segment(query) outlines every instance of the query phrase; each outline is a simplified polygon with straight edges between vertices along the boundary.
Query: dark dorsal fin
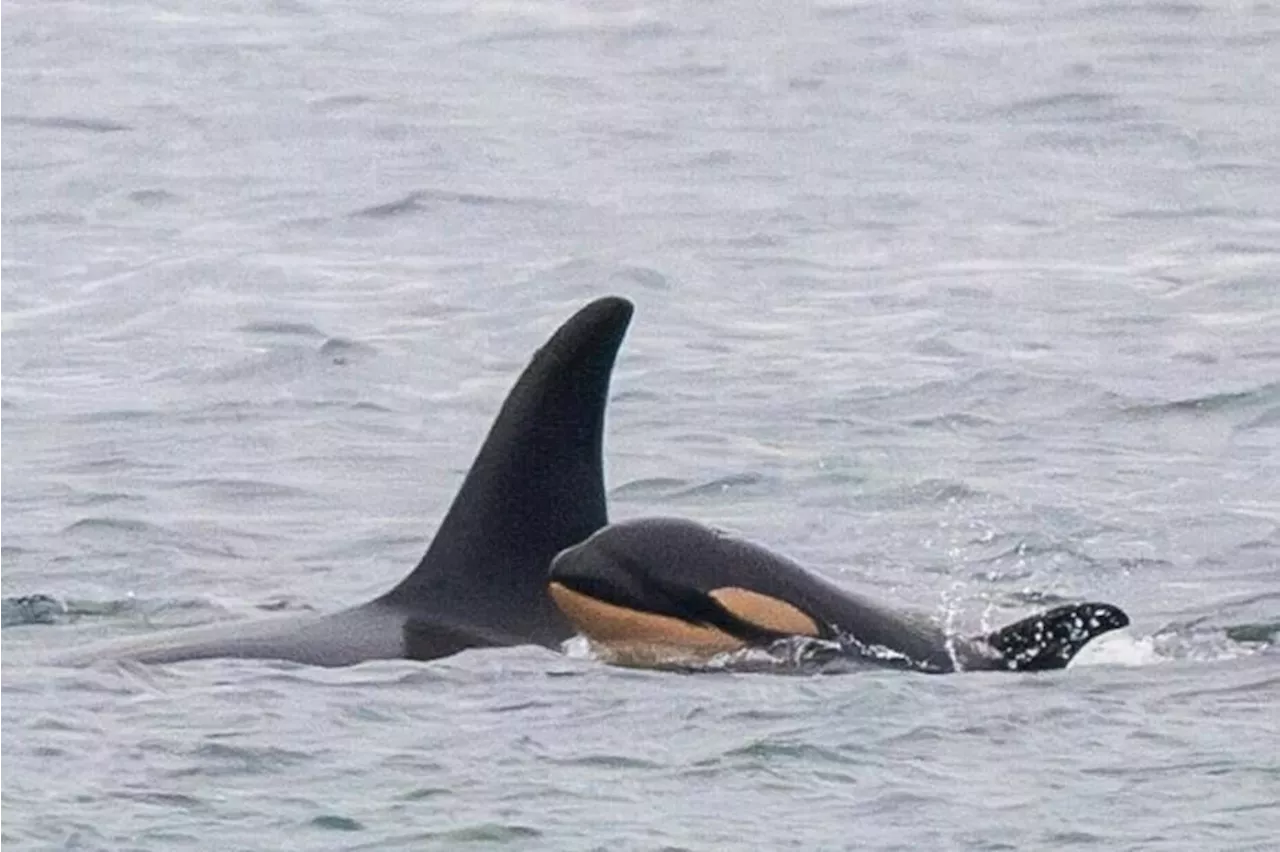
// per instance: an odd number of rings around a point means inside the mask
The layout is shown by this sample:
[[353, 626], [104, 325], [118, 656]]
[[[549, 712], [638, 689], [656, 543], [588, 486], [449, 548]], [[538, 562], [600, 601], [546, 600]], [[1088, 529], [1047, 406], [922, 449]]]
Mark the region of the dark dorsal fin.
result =
[[994, 667], [1020, 671], [1037, 671], [1064, 668], [1086, 643], [1098, 635], [1127, 626], [1131, 621], [1120, 608], [1104, 603], [1081, 603], [1057, 607], [1007, 626], [985, 637], [985, 641], [1000, 657]]
[[434, 615], [518, 642], [556, 645], [574, 633], [547, 594], [547, 570], [557, 552], [581, 541], [608, 522], [602, 468], [603, 423], [612, 368], [634, 308], [628, 300], [612, 297], [595, 300], [571, 317], [533, 357], [508, 396], [450, 508], [421, 562], [402, 582], [379, 600], [429, 619]]

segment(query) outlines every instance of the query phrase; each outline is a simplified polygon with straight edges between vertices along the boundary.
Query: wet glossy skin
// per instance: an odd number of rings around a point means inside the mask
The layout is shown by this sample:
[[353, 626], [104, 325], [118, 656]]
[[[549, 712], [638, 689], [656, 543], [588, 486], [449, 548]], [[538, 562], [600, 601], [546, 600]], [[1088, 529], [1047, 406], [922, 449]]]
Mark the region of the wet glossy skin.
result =
[[452, 505], [420, 563], [398, 586], [373, 601], [328, 615], [269, 619], [172, 631], [81, 648], [55, 656], [49, 663], [76, 665], [109, 658], [159, 663], [214, 657], [270, 658], [324, 666], [347, 666], [369, 659], [404, 658], [427, 660], [480, 646], [534, 644], [556, 647], [574, 632], [548, 595], [544, 572], [555, 554], [607, 524], [601, 457], [604, 414], [613, 364], [633, 311], [629, 301], [604, 297], [581, 309], [537, 352], [509, 394]]
[[666, 652], [687, 655], [706, 655], [799, 635], [838, 640], [852, 652], [882, 665], [939, 673], [965, 669], [1034, 669], [1063, 667], [1090, 638], [1129, 623], [1122, 611], [1105, 604], [1074, 604], [1024, 620], [985, 637], [951, 637], [926, 618], [890, 608], [829, 583], [790, 560], [764, 548], [687, 520], [654, 517], [610, 525], [556, 557], [550, 572], [551, 595], [582, 633], [624, 660], [652, 658]]

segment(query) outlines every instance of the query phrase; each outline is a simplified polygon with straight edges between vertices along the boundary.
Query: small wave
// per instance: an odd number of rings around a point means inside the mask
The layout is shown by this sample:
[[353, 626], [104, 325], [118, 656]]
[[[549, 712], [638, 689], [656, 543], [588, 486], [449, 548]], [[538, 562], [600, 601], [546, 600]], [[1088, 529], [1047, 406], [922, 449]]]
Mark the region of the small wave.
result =
[[[208, 383], [229, 384], [255, 379], [275, 378], [282, 381], [302, 378], [314, 374], [317, 368], [325, 369], [330, 365], [345, 366], [370, 358], [379, 351], [374, 346], [344, 337], [330, 337], [317, 347], [306, 346], [294, 341], [282, 341], [271, 349], [241, 358], [234, 362], [215, 366], [179, 368], [166, 373], [165, 378], [189, 379]], [[223, 403], [223, 405], [242, 406], [243, 403]]]
[[271, 613], [296, 611], [305, 612], [314, 611], [314, 607], [307, 603], [298, 600], [290, 596], [280, 596], [267, 599], [255, 605], [256, 609]]
[[359, 412], [390, 413], [395, 410], [380, 404], [368, 401], [350, 401], [317, 399], [319, 400], [293, 399], [276, 404], [310, 410], [341, 410]]
[[109, 133], [127, 131], [133, 129], [128, 125], [107, 119], [88, 118], [71, 116], [25, 116], [17, 115], [3, 117], [3, 124], [37, 128], [65, 130], [94, 133]]
[[107, 798], [121, 800], [133, 803], [162, 806], [167, 809], [177, 808], [189, 811], [203, 809], [207, 807], [204, 802], [195, 797], [184, 794], [165, 791], [149, 790], [123, 790], [107, 793]]
[[[185, 624], [207, 621], [211, 614], [221, 614], [224, 608], [202, 599], [151, 599], [128, 596], [123, 598], [99, 600], [93, 599], [61, 598], [52, 594], [35, 593], [27, 595], [5, 597], [2, 601], [3, 627], [71, 624], [93, 619], [149, 619], [163, 617], [173, 621], [175, 615], [182, 616], [176, 621]], [[276, 601], [268, 601], [257, 608], [272, 611], [283, 609], [306, 609], [307, 607]]]
[[515, 208], [546, 207], [548, 202], [539, 200], [501, 196], [489, 194], [438, 190], [418, 190], [391, 201], [359, 209], [348, 215], [352, 217], [379, 219], [393, 218], [428, 211], [432, 205], [457, 205], [475, 207], [511, 207]]
[[1028, 589], [1023, 589], [1009, 592], [1002, 596], [1002, 601], [1013, 607], [1026, 606], [1052, 607], [1072, 602], [1074, 598], [1047, 591]]
[[398, 800], [406, 802], [415, 802], [442, 796], [452, 795], [453, 791], [449, 789], [441, 787], [421, 787], [409, 791], [398, 796]]
[[1024, 418], [1029, 414], [1037, 420], [1046, 420], [1086, 410], [1106, 395], [1097, 384], [1077, 379], [1031, 373], [1025, 371], [986, 368], [959, 379], [931, 380], [907, 387], [879, 390], [848, 400], [856, 409], [859, 418], [877, 422], [906, 423], [913, 419], [926, 421], [944, 415], [959, 415], [989, 419], [1000, 426], [1009, 412], [1016, 409]]
[[1244, 431], [1274, 427], [1280, 425], [1280, 406], [1275, 406], [1267, 409], [1256, 417], [1242, 424], [1239, 429]]
[[806, 766], [858, 763], [862, 762], [860, 757], [854, 757], [833, 749], [802, 742], [797, 742], [785, 737], [766, 737], [727, 751], [719, 757], [699, 761], [700, 764], [717, 763], [727, 758], [746, 759], [750, 761], [771, 764], [780, 760], [794, 760]]
[[646, 267], [632, 266], [623, 266], [610, 275], [610, 280], [623, 284], [634, 284], [647, 289], [661, 291], [666, 291], [672, 289], [669, 279], [658, 271]]
[[725, 495], [731, 493], [739, 493], [744, 489], [764, 483], [767, 478], [755, 473], [739, 473], [716, 478], [703, 483], [689, 484], [688, 480], [665, 477], [644, 478], [628, 482], [612, 490], [610, 496], [617, 499], [655, 498], [669, 500], [694, 500]]
[[365, 826], [353, 818], [330, 814], [318, 816], [311, 820], [310, 824], [315, 827], [330, 830], [354, 832], [365, 830]]
[[923, 417], [918, 417], [907, 420], [906, 425], [917, 428], [936, 429], [940, 428], [949, 431], [958, 431], [984, 428], [1001, 425], [1001, 421], [994, 418], [963, 412], [953, 412]]
[[1182, 414], [1203, 415], [1244, 410], [1257, 405], [1273, 405], [1280, 400], [1280, 382], [1272, 382], [1250, 390], [1216, 393], [1162, 402], [1127, 405], [1122, 410], [1123, 414], [1138, 419], [1157, 417], [1169, 414]]
[[128, 540], [141, 540], [148, 544], [166, 546], [182, 552], [203, 556], [239, 559], [241, 555], [225, 541], [228, 537], [246, 538], [250, 535], [235, 530], [221, 529], [211, 532], [207, 527], [199, 532], [204, 539], [213, 538], [216, 532], [217, 544], [205, 544], [200, 540], [182, 532], [159, 525], [136, 519], [110, 516], [91, 516], [79, 520], [62, 529], [64, 535], [89, 538], [99, 541], [109, 541], [122, 537]]
[[[1094, 565], [1095, 561], [1086, 554], [1064, 542], [1042, 534], [1030, 533], [1025, 535], [1011, 536], [999, 536], [992, 542], [996, 544], [995, 552], [972, 560], [973, 564], [1000, 565], [1011, 563], [1022, 566], [1029, 558], [1046, 557], [1064, 557], [1089, 565]], [[993, 579], [1008, 579], [1008, 574], [999, 573]]]
[[610, 497], [616, 499], [625, 499], [631, 497], [666, 496], [688, 486], [687, 480], [665, 477], [655, 477], [632, 480], [610, 490]]
[[347, 365], [355, 358], [371, 356], [377, 352], [376, 348], [368, 344], [341, 337], [331, 337], [322, 344], [318, 351], [321, 356], [330, 360], [336, 365]]
[[765, 483], [765, 477], [754, 473], [741, 473], [721, 477], [674, 492], [669, 496], [675, 499], [694, 499], [724, 495], [730, 492], [737, 492], [743, 489]]
[[891, 510], [926, 505], [944, 505], [966, 501], [985, 496], [985, 492], [975, 490], [962, 482], [940, 479], [928, 479], [920, 482], [865, 494], [858, 498], [859, 504], [868, 508]]
[[1146, 639], [1159, 657], [1168, 660], [1213, 661], [1270, 653], [1280, 647], [1280, 617], [1275, 614], [1280, 592], [1268, 591], [1215, 602], [1207, 608], [1172, 621], [1153, 631]]
[[380, 413], [391, 412], [391, 408], [373, 402], [326, 399], [310, 399], [292, 397], [265, 402], [259, 401], [223, 401], [187, 410], [177, 416], [178, 422], [186, 424], [203, 424], [225, 422], [238, 422], [248, 418], [264, 418], [271, 412], [302, 410], [334, 410], [376, 412]]
[[1116, 219], [1143, 221], [1182, 220], [1200, 218], [1232, 218], [1240, 215], [1240, 211], [1224, 207], [1212, 206], [1198, 206], [1189, 208], [1177, 207], [1160, 207], [1140, 208], [1125, 210], [1112, 214]]
[[74, 507], [97, 507], [124, 502], [140, 503], [146, 500], [143, 495], [118, 492], [95, 492], [82, 492], [70, 495], [66, 499], [66, 505]]
[[67, 418], [70, 423], [91, 424], [136, 423], [142, 421], [161, 418], [163, 415], [158, 411], [142, 409], [115, 409], [72, 415]]
[[367, 207], [358, 210], [350, 215], [367, 218], [382, 219], [389, 218], [415, 212], [421, 208], [421, 193], [414, 192], [393, 201]]
[[91, 473], [96, 474], [113, 472], [117, 471], [133, 473], [143, 471], [163, 472], [175, 469], [175, 465], [142, 460], [121, 454], [115, 454], [106, 457], [80, 461], [76, 461], [65, 466], [62, 471], [69, 473]]
[[611, 395], [611, 402], [615, 404], [621, 402], [632, 402], [651, 403], [658, 402], [662, 399], [661, 395], [653, 391], [639, 388], [623, 390]]
[[1096, 92], [1076, 91], [1016, 100], [999, 109], [998, 114], [1004, 118], [1042, 122], [1068, 122], [1073, 124], [1109, 122], [1122, 119], [1134, 119], [1142, 114], [1138, 107], [1120, 102], [1114, 95]]
[[304, 496], [309, 493], [304, 489], [284, 484], [260, 480], [211, 477], [165, 482], [158, 487], [174, 490], [194, 490], [203, 491], [221, 497], [239, 500], [258, 499], [269, 499]]
[[144, 189], [128, 192], [127, 199], [141, 206], [151, 208], [159, 207], [179, 200], [179, 196], [166, 190], [160, 189]]
[[7, 627], [37, 624], [54, 624], [67, 612], [64, 603], [43, 593], [25, 596], [7, 597], [0, 601], [0, 627]]
[[342, 846], [348, 852], [381, 852], [387, 848], [407, 849], [430, 848], [434, 849], [475, 848], [495, 848], [500, 845], [526, 849], [532, 839], [543, 837], [543, 831], [524, 825], [496, 823], [479, 823], [474, 825], [440, 831], [424, 831], [408, 835], [381, 837], [372, 842]]
[[80, 533], [118, 532], [134, 535], [153, 535], [157, 534], [172, 535], [172, 533], [162, 527], [143, 521], [133, 519], [106, 517], [91, 517], [78, 520], [63, 529], [63, 534]]
[[573, 766], [610, 769], [662, 769], [662, 764], [654, 761], [627, 755], [603, 754], [589, 754], [579, 757], [556, 759], [551, 759], [547, 761], [562, 766]]
[[478, 45], [491, 45], [509, 43], [532, 43], [568, 40], [576, 42], [582, 39], [597, 36], [623, 43], [670, 37], [680, 31], [675, 25], [665, 21], [650, 19], [626, 19], [618, 20], [603, 15], [584, 20], [537, 20], [532, 17], [517, 17], [503, 28], [468, 40]]
[[77, 211], [64, 211], [49, 211], [25, 215], [15, 216], [6, 222], [18, 225], [37, 225], [78, 226], [84, 225], [89, 221], [88, 217]]
[[1280, 619], [1271, 621], [1227, 626], [1224, 631], [1226, 636], [1233, 641], [1243, 644], [1274, 644], [1280, 637]]
[[252, 334], [295, 336], [318, 338], [326, 338], [327, 336], [313, 325], [306, 323], [286, 321], [256, 321], [241, 326], [236, 330]]
[[489, 844], [516, 843], [542, 837], [542, 832], [529, 826], [494, 823], [483, 823], [448, 831], [424, 835], [424, 839], [432, 839], [442, 841], [447, 845], [458, 844]]
[[225, 742], [201, 744], [194, 751], [193, 756], [199, 759], [201, 765], [178, 771], [172, 774], [176, 777], [198, 776], [202, 777], [257, 776], [285, 771], [311, 761], [315, 755], [309, 753], [276, 747], [237, 745]]
[[327, 96], [311, 99], [307, 105], [319, 111], [334, 111], [357, 107], [373, 102], [373, 98], [369, 96], [360, 94], [344, 94]]

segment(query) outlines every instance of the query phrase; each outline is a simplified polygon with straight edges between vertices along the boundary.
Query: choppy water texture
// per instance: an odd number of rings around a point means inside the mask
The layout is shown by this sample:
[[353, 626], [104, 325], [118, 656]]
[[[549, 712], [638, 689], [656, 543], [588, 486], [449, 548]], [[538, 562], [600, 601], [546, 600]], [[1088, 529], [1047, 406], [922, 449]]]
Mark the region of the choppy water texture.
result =
[[[1275, 3], [890, 3], [426, 2], [5, 2], [3, 13], [3, 587], [5, 610], [3, 840], [7, 849], [1071, 849], [1268, 850], [1280, 831], [1280, 111], [1280, 10]], [[60, 671], [22, 663], [34, 650], [170, 625], [348, 604], [387, 588], [416, 560], [514, 375], [542, 338], [586, 298], [627, 294], [639, 308], [616, 378], [606, 449], [614, 517], [674, 513], [733, 528], [851, 586], [971, 626], [1001, 622], [1068, 596], [1113, 600], [1134, 615], [1133, 628], [1098, 642], [1068, 671], [1046, 675], [678, 675], [610, 669], [580, 654], [518, 649], [467, 653], [435, 664], [378, 663], [337, 671], [238, 661]]]

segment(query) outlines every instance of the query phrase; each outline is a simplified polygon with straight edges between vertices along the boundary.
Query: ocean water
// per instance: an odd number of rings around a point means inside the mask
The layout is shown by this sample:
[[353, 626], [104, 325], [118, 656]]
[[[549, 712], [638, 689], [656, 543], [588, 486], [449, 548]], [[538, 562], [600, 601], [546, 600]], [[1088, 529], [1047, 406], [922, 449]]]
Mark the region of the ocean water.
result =
[[[3, 842], [13, 849], [1080, 850], [1267, 850], [1280, 832], [1280, 5], [1269, 2], [874, 3], [450, 2], [409, 4], [308, 0], [230, 3], [6, 0], [3, 11]], [[850, 587], [970, 630], [1003, 623], [1066, 598], [1119, 603], [1134, 624], [1091, 645], [1069, 670], [1044, 674], [679, 675], [604, 667], [583, 648], [477, 650], [432, 663], [378, 662], [336, 671], [251, 660], [60, 670], [31, 663], [40, 650], [170, 626], [343, 606], [386, 590], [419, 558], [514, 375], [545, 336], [584, 301], [611, 292], [638, 304], [614, 380], [605, 455], [614, 518], [674, 513], [737, 530]]]

